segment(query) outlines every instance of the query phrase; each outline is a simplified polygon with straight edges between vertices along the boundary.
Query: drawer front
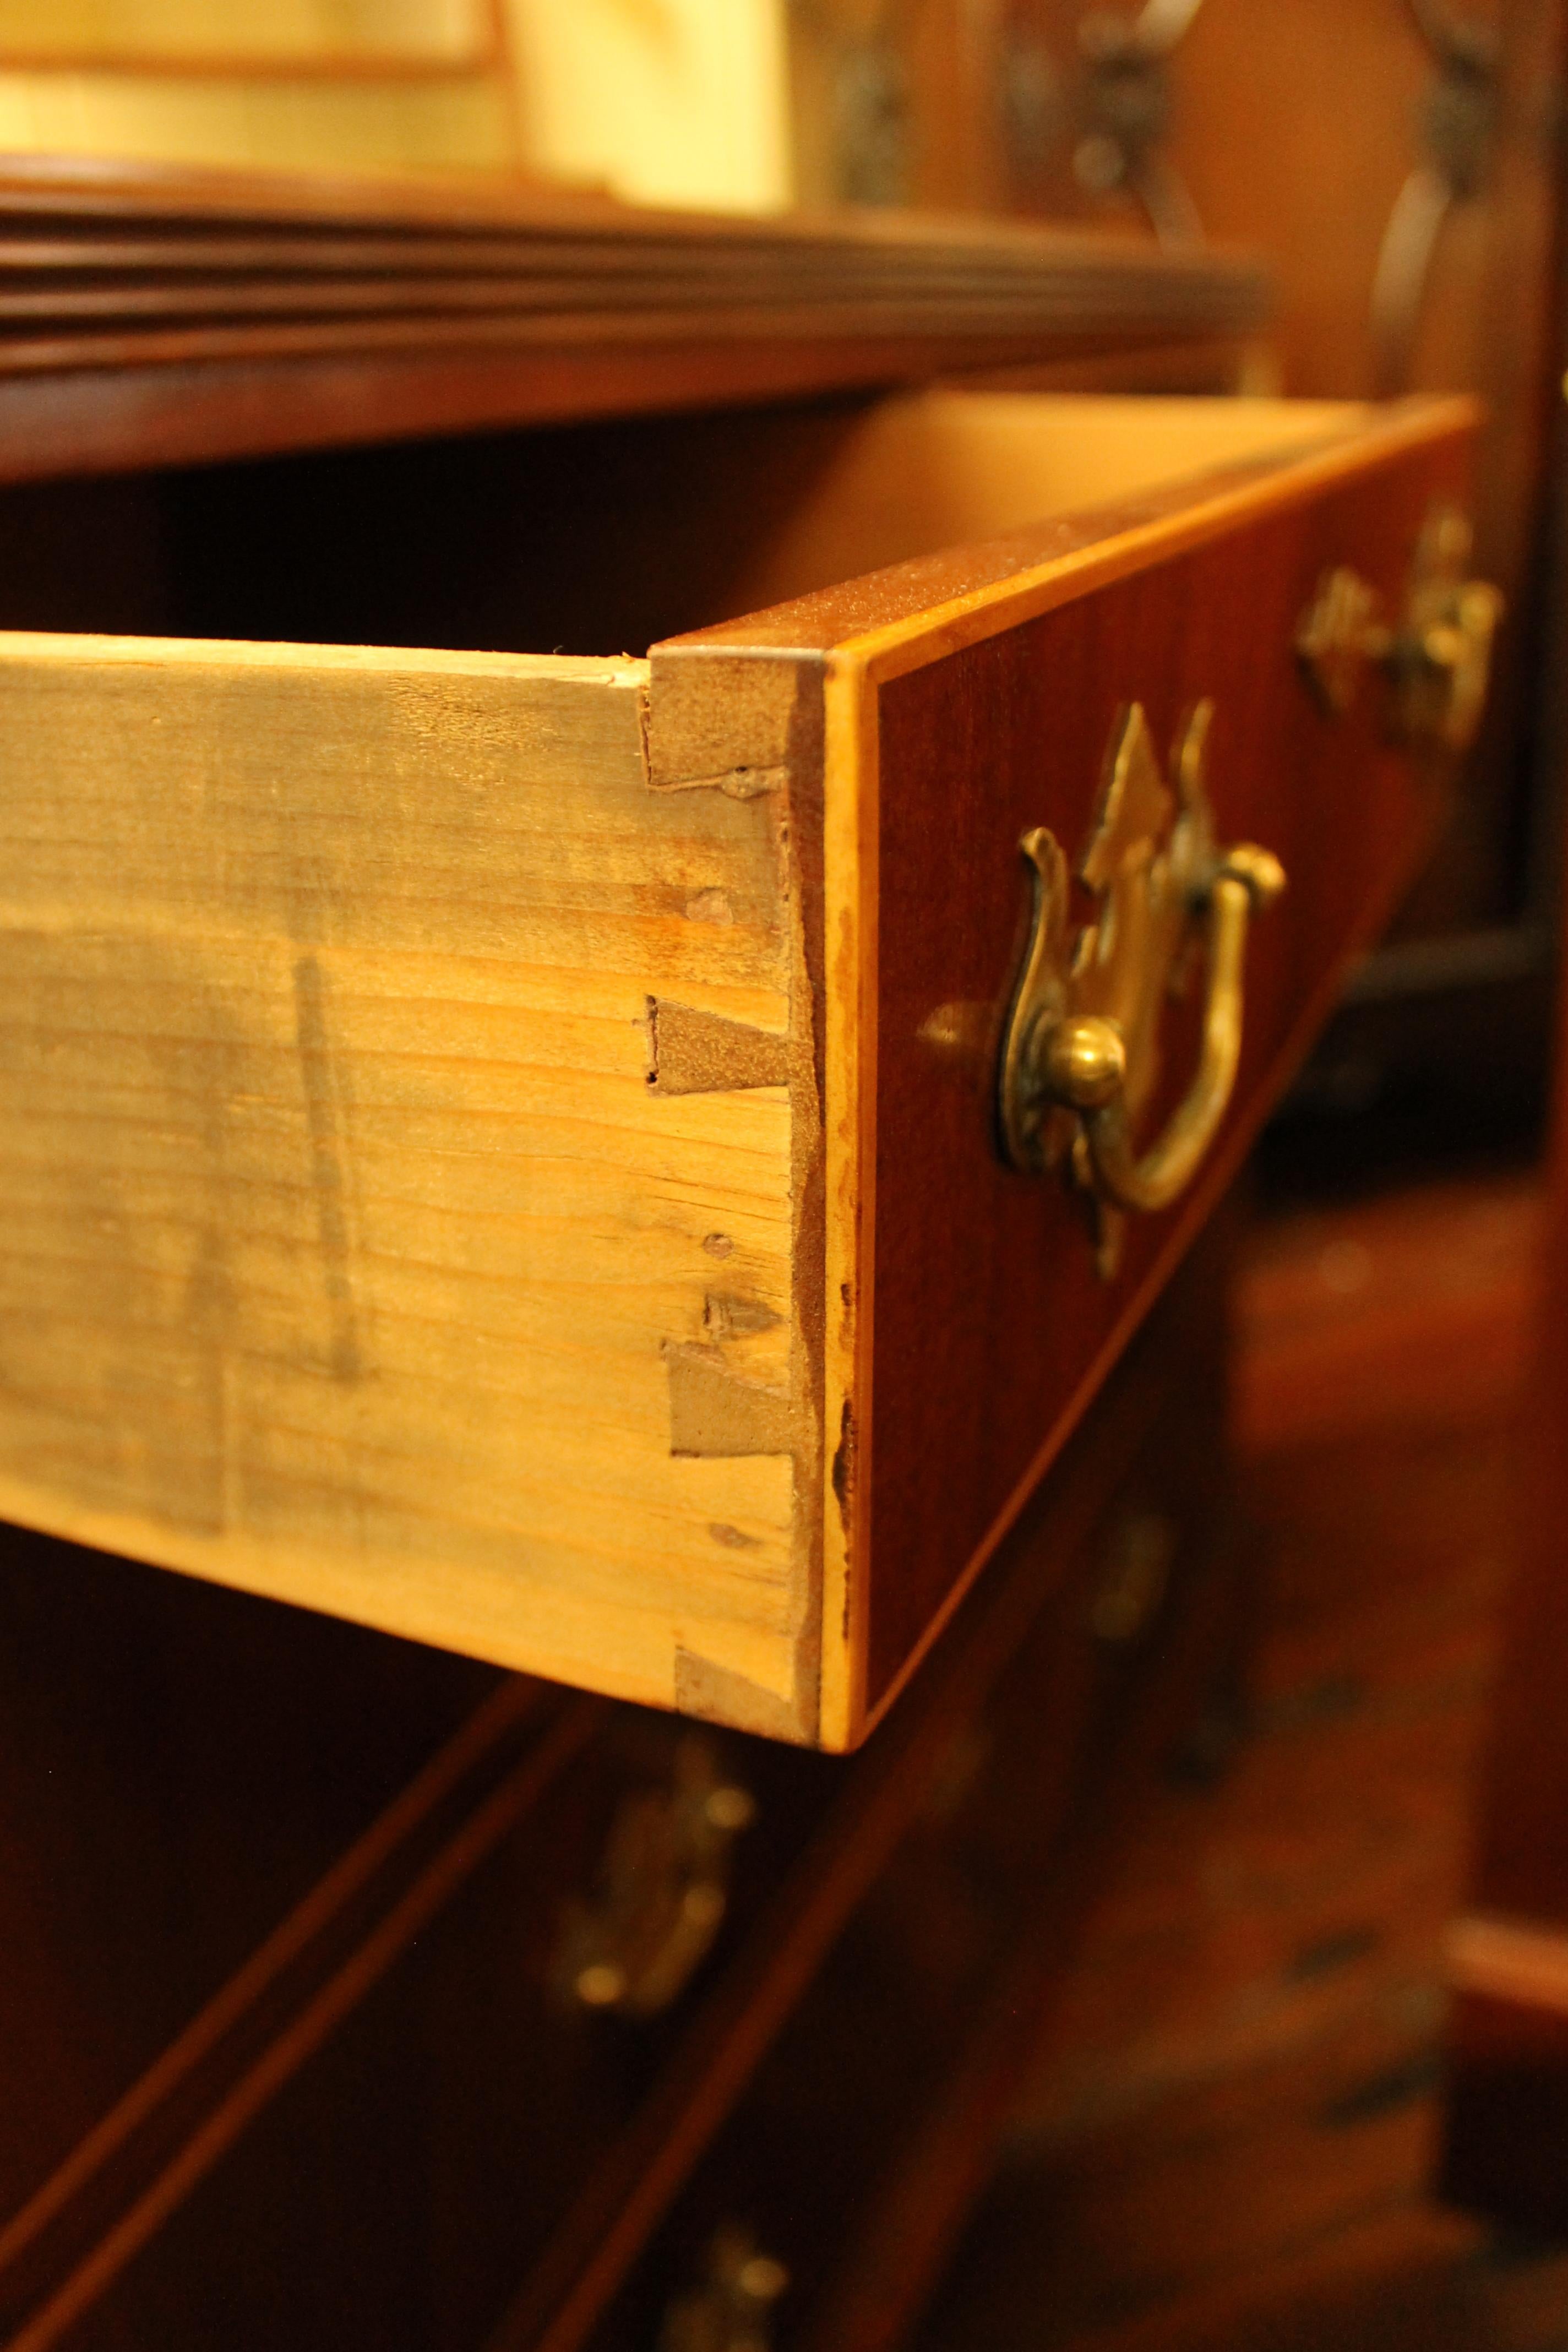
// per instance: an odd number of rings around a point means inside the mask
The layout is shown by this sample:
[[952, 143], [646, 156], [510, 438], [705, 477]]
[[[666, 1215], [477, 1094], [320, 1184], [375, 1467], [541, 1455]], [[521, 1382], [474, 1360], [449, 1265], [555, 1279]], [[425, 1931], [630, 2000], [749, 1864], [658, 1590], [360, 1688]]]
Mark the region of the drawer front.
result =
[[[1433, 522], [1462, 499], [1471, 416], [1459, 403], [1363, 413], [1302, 446], [974, 548], [902, 563], [860, 582], [653, 651], [649, 742], [652, 781], [787, 792], [793, 842], [821, 842], [819, 913], [805, 865], [794, 1033], [811, 1020], [816, 1067], [794, 1084], [796, 1322], [816, 1353], [803, 1412], [819, 1414], [821, 1454], [806, 1469], [821, 1601], [816, 1737], [852, 1746], [888, 1705], [1049, 1462], [1211, 1205], [1326, 1009], [1348, 958], [1374, 934], [1434, 825], [1446, 753], [1411, 686], [1416, 588], [1436, 563]], [[1158, 1208], [1102, 1215], [1114, 1120], [1058, 1110], [1037, 1130], [1056, 1172], [1022, 1174], [998, 1089], [1015, 995], [1041, 1010], [1025, 1047], [1087, 1012], [1116, 1097], [1132, 1105], [1116, 1178], [1122, 1198], [1163, 1195]], [[1036, 955], [1026, 835], [1050, 921]], [[1160, 857], [1177, 917], [1168, 931], [1150, 873]], [[1189, 1133], [1205, 1143], [1143, 1162], [1152, 1142]], [[1213, 1048], [1240, 1007], [1239, 1062]], [[1203, 1039], [1206, 1111], [1189, 1108]], [[1226, 876], [1222, 850], [1261, 845], [1244, 865]], [[1153, 1181], [1184, 1156], [1180, 1187]]]
[[[703, 2076], [709, 2001], [836, 1795], [842, 1765], [525, 1683], [510, 1684], [458, 1736], [153, 2063], [104, 2120], [89, 2114], [78, 2146], [0, 2236], [0, 2323], [19, 2341], [89, 2352], [135, 2342], [184, 2352], [218, 2343], [247, 2352], [365, 2342], [393, 2352], [473, 2352], [675, 2070]], [[275, 1825], [279, 1843], [301, 1828], [297, 1808]]]
[[[997, 626], [951, 651], [920, 643], [871, 664], [876, 740], [875, 978], [862, 1006], [873, 1033], [862, 1074], [871, 1139], [861, 1175], [871, 1210], [870, 1281], [862, 1281], [855, 1379], [868, 1391], [859, 1432], [864, 1461], [855, 1555], [862, 1563], [864, 1708], [885, 1703], [978, 1555], [1070, 1429], [1108, 1354], [1194, 1230], [1321, 1016], [1337, 974], [1384, 919], [1437, 809], [1432, 781], [1389, 733], [1386, 701], [1368, 686], [1347, 712], [1325, 711], [1311, 693], [1294, 641], [1321, 578], [1335, 565], [1352, 565], [1397, 611], [1427, 509], [1452, 484], [1451, 456], [1418, 451], [1377, 474], [1294, 500], [1017, 621], [993, 607]], [[979, 1076], [990, 1078], [1030, 893], [1019, 837], [1043, 824], [1076, 863], [1091, 842], [1108, 743], [1126, 706], [1141, 704], [1161, 758], [1201, 701], [1213, 700], [1205, 771], [1218, 842], [1262, 844], [1284, 865], [1285, 894], [1248, 926], [1240, 1065], [1224, 1122], [1191, 1188], [1163, 1213], [1115, 1213], [1106, 1222], [1114, 1270], [1097, 1262], [1095, 1202], [1079, 1182], [1010, 1170], [992, 1146], [993, 1101], [970, 1066], [933, 1049], [932, 1034], [960, 1006], [983, 1044]], [[1177, 1105], [1197, 1066], [1205, 972], [1190, 971], [1183, 997], [1158, 1005], [1161, 1076], [1142, 1125], [1151, 1134]], [[1071, 920], [1088, 921], [1096, 909], [1089, 889], [1075, 881]]]

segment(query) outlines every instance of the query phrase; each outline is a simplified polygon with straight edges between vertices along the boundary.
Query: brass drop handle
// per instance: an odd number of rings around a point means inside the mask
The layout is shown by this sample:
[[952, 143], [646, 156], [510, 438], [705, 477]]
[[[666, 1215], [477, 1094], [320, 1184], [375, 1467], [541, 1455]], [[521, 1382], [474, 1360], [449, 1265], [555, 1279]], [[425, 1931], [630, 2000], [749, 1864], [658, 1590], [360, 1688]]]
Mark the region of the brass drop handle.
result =
[[1102, 1576], [1089, 1605], [1089, 1626], [1098, 1640], [1110, 1649], [1131, 1647], [1144, 1637], [1162, 1611], [1170, 1585], [1172, 1571], [1181, 1548], [1181, 1530], [1176, 1521], [1159, 1510], [1133, 1507], [1119, 1516], [1107, 1544]]
[[[1077, 875], [1100, 901], [1096, 920], [1075, 930], [1068, 920], [1069, 880], [1064, 852], [1047, 828], [1033, 829], [1020, 844], [1034, 877], [1034, 908], [1028, 945], [1005, 1028], [998, 1076], [997, 1127], [1004, 1156], [1021, 1171], [1065, 1171], [1094, 1209], [1100, 1271], [1109, 1277], [1118, 1264], [1121, 1213], [1166, 1208], [1191, 1181], [1221, 1126], [1235, 1084], [1241, 1044], [1246, 949], [1251, 916], [1284, 889], [1284, 869], [1268, 851], [1248, 845], [1217, 850], [1203, 772], [1213, 705], [1204, 701], [1190, 713], [1179, 735], [1167, 787], [1142, 707], [1131, 704], [1119, 715], [1108, 751], [1097, 821]], [[1153, 1143], [1138, 1150], [1138, 1121], [1155, 1093], [1160, 1069], [1160, 1024], [1166, 998], [1180, 988], [1193, 946], [1202, 936], [1205, 992], [1199, 1066], [1184, 1099]]]
[[1206, 986], [1200, 1058], [1193, 1084], [1154, 1142], [1141, 1154], [1136, 1150], [1128, 1104], [1126, 1045], [1115, 1023], [1094, 1014], [1042, 1023], [1029, 1055], [1045, 1097], [1080, 1114], [1084, 1144], [1098, 1193], [1125, 1211], [1157, 1212], [1170, 1205], [1189, 1186], [1221, 1125], [1234, 1089], [1242, 1036], [1246, 948], [1251, 913], [1270, 904], [1285, 886], [1284, 870], [1269, 852], [1244, 844], [1227, 853], [1207, 888], [1205, 939]]
[[720, 2228], [709, 2245], [699, 2281], [667, 2308], [659, 2333], [658, 2352], [768, 2352], [773, 2341], [773, 2311], [791, 2284], [786, 2266], [762, 2248], [750, 2227], [730, 2222]]
[[1489, 583], [1470, 577], [1471, 528], [1461, 509], [1443, 502], [1429, 512], [1418, 542], [1403, 615], [1394, 626], [1381, 619], [1378, 593], [1352, 566], [1340, 565], [1324, 573], [1297, 631], [1296, 648], [1306, 678], [1325, 712], [1341, 716], [1353, 705], [1363, 667], [1381, 667], [1390, 683], [1392, 730], [1406, 742], [1459, 755], [1473, 742], [1484, 713], [1495, 635], [1505, 608], [1501, 593]]
[[700, 1734], [689, 1734], [677, 1747], [669, 1788], [635, 1789], [624, 1798], [614, 1821], [595, 1899], [573, 1903], [565, 1911], [553, 1973], [562, 1996], [574, 2006], [645, 2018], [671, 2008], [707, 1955], [727, 1914], [732, 1847], [756, 1814], [752, 1794], [723, 1773], [712, 1743]]

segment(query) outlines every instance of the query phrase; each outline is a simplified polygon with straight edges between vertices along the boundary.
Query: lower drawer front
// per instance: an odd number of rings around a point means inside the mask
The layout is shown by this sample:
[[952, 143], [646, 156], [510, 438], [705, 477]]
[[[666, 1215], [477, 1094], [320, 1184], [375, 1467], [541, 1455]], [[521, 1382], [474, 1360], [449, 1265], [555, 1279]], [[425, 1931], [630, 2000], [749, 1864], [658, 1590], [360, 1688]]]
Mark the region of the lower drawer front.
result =
[[[595, 2352], [768, 2341], [784, 2352], [852, 2352], [897, 2343], [931, 2288], [984, 2170], [1045, 2014], [1046, 1998], [1139, 1788], [1173, 1758], [1207, 1702], [1226, 1692], [1242, 1622], [1238, 1552], [1225, 1534], [1215, 1380], [1169, 1410], [1123, 1459], [1114, 1493], [1033, 1631], [976, 1717], [956, 1727], [917, 1819], [866, 1897], [653, 2243], [590, 2339]], [[1188, 1321], [1176, 1336], [1202, 1357], [1204, 1336]]]
[[[384, 1852], [356, 1877], [357, 1848], [337, 1859], [300, 1907], [153, 2063], [104, 2126], [88, 2131], [0, 2247], [0, 2323], [20, 2341], [72, 2352], [200, 2352], [219, 2343], [236, 2352], [321, 2352], [347, 2343], [384, 2352], [479, 2352], [519, 2287], [678, 2064], [700, 2068], [703, 2010], [836, 1793], [840, 1768], [826, 1759], [520, 1683], [497, 1695], [505, 1720], [467, 1727], [467, 1766], [421, 1814], [422, 1776], [384, 1817]], [[162, 1948], [149, 1940], [139, 1958], [154, 1971]]]
[[[953, 2020], [987, 1999], [1076, 1811], [1102, 1844], [1102, 1801], [1128, 1750], [1159, 1740], [1216, 1653], [1215, 1612], [1195, 1607], [1222, 1482], [1222, 1235], [1195, 1254], [1098, 1406], [1067, 1476], [1038, 1499], [898, 1718], [851, 1763], [520, 1683], [503, 1684], [152, 2063], [106, 2120], [90, 2105], [56, 2176], [2, 2233], [0, 2315], [18, 2340], [73, 2352], [374, 2345], [379, 2352], [497, 2352], [584, 2341], [736, 2101], [752, 2117], [727, 2133], [717, 2176], [771, 2229], [773, 2188], [796, 2177], [803, 2120], [869, 2181], [896, 2130], [920, 2122], [954, 2052]], [[367, 1687], [342, 1665], [369, 1637], [342, 1634], [310, 1689], [335, 1721]], [[845, 1969], [883, 2009], [880, 2034], [846, 2045]], [[316, 1818], [277, 1773], [276, 1843], [297, 1849]], [[322, 1647], [311, 1619], [275, 1613], [300, 1662]], [[132, 1756], [121, 1774], [142, 1810], [163, 1783]], [[174, 1927], [129, 1955], [151, 1978]], [[797, 2076], [815, 2104], [803, 2118], [777, 2093]], [[208, 1780], [224, 1788], [222, 1741], [207, 1737]]]

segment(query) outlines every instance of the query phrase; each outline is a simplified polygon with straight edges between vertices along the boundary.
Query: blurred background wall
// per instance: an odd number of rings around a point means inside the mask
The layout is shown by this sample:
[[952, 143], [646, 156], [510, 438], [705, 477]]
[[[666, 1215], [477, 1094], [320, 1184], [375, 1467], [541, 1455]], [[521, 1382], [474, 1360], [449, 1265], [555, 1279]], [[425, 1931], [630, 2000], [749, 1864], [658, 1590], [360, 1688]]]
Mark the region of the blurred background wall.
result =
[[0, 0], [0, 147], [293, 168], [528, 171], [605, 185], [634, 200], [765, 210], [791, 201], [786, 19], [777, 0]]
[[1545, 1044], [1563, 719], [1537, 651], [1558, 625], [1550, 446], [1560, 404], [1558, 201], [1552, 163], [1567, 0], [1153, 0], [1110, 8], [1088, 0], [0, 0], [0, 151], [35, 149], [295, 168], [501, 171], [601, 187], [633, 201], [748, 210], [848, 203], [990, 212], [1173, 242], [1207, 237], [1261, 248], [1277, 272], [1279, 318], [1253, 378], [1290, 394], [1357, 397], [1430, 387], [1477, 391], [1491, 411], [1477, 502], [1478, 562], [1510, 601], [1492, 707], [1444, 840], [1320, 1066], [1348, 1105], [1390, 1083], [1451, 1088], [1465, 1057], [1479, 1118], [1538, 1092]]
[[[1558, 307], [1553, 139], [1562, 101], [1560, 0], [1148, 0], [1137, 9], [1044, 0], [792, 0], [795, 183], [802, 195], [985, 208], [1177, 241], [1205, 237], [1259, 247], [1274, 266], [1281, 299], [1269, 353], [1278, 387], [1294, 394], [1362, 397], [1419, 389], [1474, 390], [1492, 412], [1478, 503], [1478, 562], [1507, 593], [1511, 614], [1491, 717], [1444, 845], [1402, 917], [1396, 937], [1427, 943], [1422, 978], [1513, 988], [1525, 966], [1543, 965], [1555, 814], [1543, 807], [1539, 713], [1525, 707], [1524, 667], [1541, 621], [1546, 530], [1545, 452], [1557, 403]], [[1405, 991], [1417, 971], [1409, 952], [1384, 976]]]

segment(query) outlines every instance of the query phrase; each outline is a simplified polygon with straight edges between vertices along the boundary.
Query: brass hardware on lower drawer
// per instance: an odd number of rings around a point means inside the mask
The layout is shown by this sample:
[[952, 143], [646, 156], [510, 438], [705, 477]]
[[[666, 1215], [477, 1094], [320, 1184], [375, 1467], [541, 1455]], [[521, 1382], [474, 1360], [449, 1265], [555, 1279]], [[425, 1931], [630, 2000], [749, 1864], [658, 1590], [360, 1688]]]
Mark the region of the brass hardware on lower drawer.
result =
[[755, 1817], [751, 1793], [723, 1774], [712, 1741], [692, 1733], [677, 1746], [668, 1789], [637, 1790], [623, 1800], [613, 1824], [595, 1900], [569, 1907], [557, 1956], [555, 1978], [566, 1998], [584, 2007], [645, 2018], [673, 2004], [711, 1947], [728, 1908], [731, 1855], [735, 1839]]
[[1353, 705], [1363, 667], [1375, 665], [1387, 673], [1393, 690], [1391, 718], [1395, 733], [1407, 741], [1462, 753], [1475, 738], [1485, 707], [1494, 635], [1504, 609], [1502, 596], [1491, 584], [1468, 577], [1472, 535], [1468, 520], [1458, 508], [1440, 503], [1429, 513], [1418, 544], [1405, 613], [1396, 628], [1381, 620], [1377, 592], [1350, 566], [1338, 566], [1324, 574], [1297, 633], [1296, 646], [1304, 673], [1325, 710], [1341, 716]]
[[761, 2250], [751, 2230], [730, 2224], [717, 2231], [707, 2254], [703, 2282], [674, 2302], [667, 2312], [658, 2339], [659, 2352], [767, 2352], [773, 2339], [772, 2313], [789, 2285], [789, 2273], [780, 2262]]
[[[998, 1114], [1005, 1157], [1025, 1171], [1067, 1167], [1096, 1207], [1101, 1273], [1115, 1271], [1121, 1211], [1165, 1208], [1190, 1183], [1222, 1122], [1236, 1077], [1241, 1040], [1245, 950], [1251, 912], [1270, 903], [1284, 887], [1284, 871], [1269, 852], [1249, 845], [1217, 849], [1204, 779], [1204, 755], [1213, 705], [1204, 701], [1189, 716], [1172, 761], [1175, 803], [1163, 778], [1143, 710], [1133, 704], [1120, 716], [1109, 749], [1098, 820], [1078, 875], [1101, 902], [1097, 921], [1074, 933], [1069, 929], [1068, 862], [1053, 834], [1037, 827], [1020, 844], [1035, 879], [1032, 932], [1002, 1045]], [[1156, 1139], [1140, 1154], [1134, 1131], [1160, 1076], [1159, 1021], [1165, 997], [1179, 990], [1198, 934], [1203, 936], [1206, 989], [1199, 1066], [1187, 1094]]]
[[1105, 1546], [1100, 1578], [1089, 1605], [1089, 1624], [1099, 1641], [1120, 1647], [1134, 1643], [1146, 1633], [1162, 1609], [1180, 1541], [1179, 1528], [1168, 1515], [1152, 1509], [1129, 1509], [1115, 1520]]

